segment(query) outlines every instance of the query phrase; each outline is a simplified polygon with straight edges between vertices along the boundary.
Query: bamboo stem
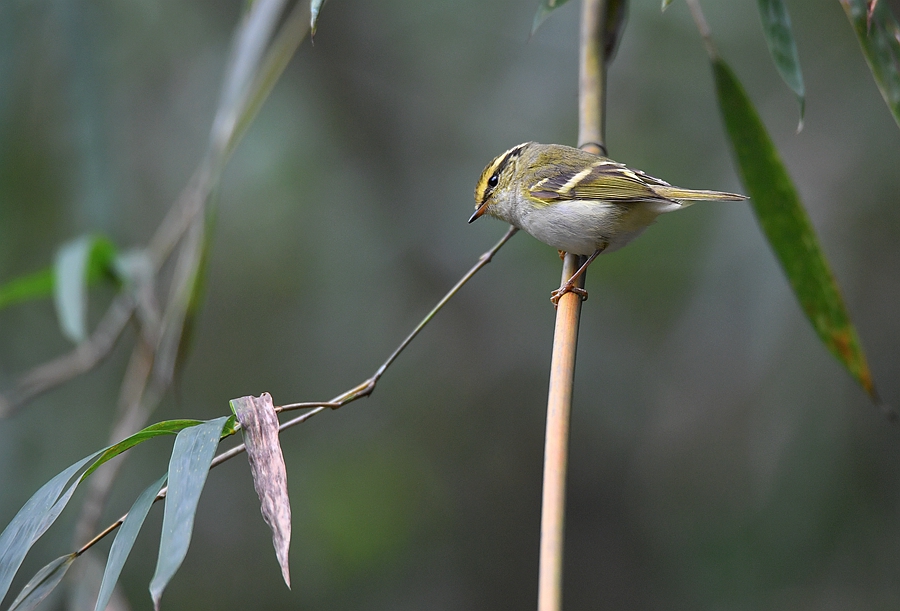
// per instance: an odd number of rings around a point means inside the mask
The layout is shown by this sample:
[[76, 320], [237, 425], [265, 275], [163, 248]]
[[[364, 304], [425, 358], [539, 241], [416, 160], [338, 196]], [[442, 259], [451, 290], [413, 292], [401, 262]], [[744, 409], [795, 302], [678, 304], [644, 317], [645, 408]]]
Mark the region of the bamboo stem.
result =
[[605, 115], [606, 77], [603, 32], [608, 0], [583, 0], [580, 43], [579, 82], [579, 125], [578, 140], [580, 146], [597, 145], [605, 150]]
[[[538, 602], [538, 611], [557, 611], [561, 608], [562, 590], [562, 567], [564, 532], [565, 494], [568, 447], [568, 440], [577, 338], [581, 307], [581, 297], [573, 293], [567, 293], [559, 301], [555, 329], [548, 398], [544, 461]], [[581, 257], [567, 254], [563, 263], [562, 282], [566, 282], [578, 269]], [[579, 286], [583, 287], [584, 277], [579, 278]]]
[[[562, 570], [563, 556], [566, 478], [569, 430], [578, 332], [582, 299], [574, 293], [567, 293], [559, 301], [555, 328], [548, 398], [544, 464], [538, 597], [538, 611], [560, 611], [562, 602]], [[579, 144], [595, 153], [605, 153], [605, 69], [603, 31], [607, 0], [583, 0], [581, 33], [579, 83]], [[580, 257], [567, 253], [563, 263], [562, 282], [566, 282], [579, 267]], [[585, 274], [581, 275], [579, 286], [583, 287]]]

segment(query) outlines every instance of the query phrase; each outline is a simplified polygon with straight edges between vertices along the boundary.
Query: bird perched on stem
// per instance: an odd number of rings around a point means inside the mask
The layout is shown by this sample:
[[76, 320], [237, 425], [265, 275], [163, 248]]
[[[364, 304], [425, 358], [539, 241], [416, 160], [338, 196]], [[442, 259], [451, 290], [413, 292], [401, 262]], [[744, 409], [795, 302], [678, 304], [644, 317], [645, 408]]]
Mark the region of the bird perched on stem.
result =
[[469, 219], [470, 223], [485, 214], [499, 219], [527, 232], [539, 240], [563, 252], [589, 257], [570, 279], [550, 294], [555, 305], [566, 292], [575, 292], [585, 299], [588, 293], [576, 286], [576, 281], [599, 254], [620, 249], [645, 230], [661, 214], [684, 208], [699, 200], [735, 201], [748, 199], [743, 195], [725, 192], [679, 188], [607, 158], [568, 146], [527, 142], [513, 147], [490, 162], [481, 174], [475, 189], [476, 211]]

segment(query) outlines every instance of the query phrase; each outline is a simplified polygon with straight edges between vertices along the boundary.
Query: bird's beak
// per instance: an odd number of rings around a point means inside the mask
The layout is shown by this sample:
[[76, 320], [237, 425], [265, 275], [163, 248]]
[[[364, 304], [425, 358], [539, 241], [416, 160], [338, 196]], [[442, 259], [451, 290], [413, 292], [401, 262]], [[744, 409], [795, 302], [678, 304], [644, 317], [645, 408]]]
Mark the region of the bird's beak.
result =
[[469, 218], [468, 223], [471, 223], [476, 220], [480, 217], [486, 212], [488, 205], [487, 203], [484, 203], [475, 211], [473, 215]]

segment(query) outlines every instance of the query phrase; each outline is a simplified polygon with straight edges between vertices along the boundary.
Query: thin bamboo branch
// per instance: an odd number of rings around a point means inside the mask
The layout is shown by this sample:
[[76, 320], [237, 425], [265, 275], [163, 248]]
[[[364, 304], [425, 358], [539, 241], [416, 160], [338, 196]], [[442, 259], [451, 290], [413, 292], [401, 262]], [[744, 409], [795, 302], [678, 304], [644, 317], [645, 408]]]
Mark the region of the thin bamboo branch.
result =
[[[148, 405], [143, 399], [152, 368], [154, 351], [152, 346], [139, 336], [133, 349], [120, 390], [119, 403], [119, 414], [109, 437], [110, 445], [130, 435], [143, 427], [149, 415]], [[95, 531], [117, 475], [123, 463], [123, 460], [113, 460], [105, 469], [91, 477], [88, 483], [88, 491], [75, 527], [74, 542], [83, 541], [91, 532]]]
[[[511, 225], [507, 232], [496, 245], [480, 256], [477, 262], [448, 292], [423, 319], [377, 370], [372, 377], [356, 387], [323, 405], [335, 409], [349, 401], [370, 394], [381, 377], [387, 369], [401, 353], [444, 306], [479, 270], [490, 262], [496, 252], [519, 230]], [[282, 410], [296, 409], [310, 406], [302, 403], [283, 406]]]
[[698, 0], [685, 0], [688, 6], [708, 53], [711, 58], [716, 58], [718, 54], [712, 39], [711, 31], [700, 6]]
[[81, 343], [72, 351], [35, 367], [21, 377], [14, 389], [5, 396], [0, 396], [0, 418], [9, 417], [24, 405], [39, 395], [63, 383], [91, 370], [107, 357], [131, 318], [135, 308], [135, 302], [131, 295], [122, 294], [113, 301], [90, 337]]
[[[279, 432], [286, 430], [304, 422], [319, 413], [327, 409], [336, 409], [351, 402], [369, 395], [373, 392], [378, 381], [400, 354], [453, 296], [482, 268], [489, 263], [502, 246], [518, 231], [515, 227], [510, 227], [506, 234], [490, 249], [480, 256], [475, 265], [459, 280], [392, 353], [370, 378], [329, 401], [316, 403], [310, 402], [288, 404], [276, 407], [276, 412], [280, 412], [308, 408], [312, 410], [280, 424]], [[91, 539], [74, 553], [81, 555], [119, 527], [127, 516], [127, 512]], [[212, 458], [210, 469], [246, 451], [246, 446], [242, 443]], [[154, 502], [165, 498], [168, 487], [164, 487], [157, 496]]]
[[[202, 213], [224, 162], [213, 163], [207, 158], [200, 165], [188, 185], [174, 204], [148, 245], [147, 250], [155, 275], [181, 241], [184, 245], [178, 267], [195, 272], [196, 253], [189, 252], [195, 244], [184, 244], [185, 234], [202, 223], [198, 218]], [[435, 306], [369, 379], [327, 402], [290, 404], [275, 408], [278, 412], [306, 408], [315, 408], [281, 424], [280, 431], [296, 426], [328, 408], [335, 409], [372, 393], [378, 381], [387, 369], [447, 302], [472, 278], [518, 230], [511, 226], [504, 237], [492, 248], [481, 256], [478, 261]], [[162, 380], [154, 380], [150, 389], [153, 398], [147, 399], [147, 387], [151, 368], [158, 367], [159, 342], [162, 338], [156, 337], [156, 341], [147, 344], [148, 353], [138, 360], [143, 366], [135, 368], [133, 384], [125, 383], [122, 395], [129, 395], [129, 402], [144, 416], [143, 402], [155, 404], [170, 381], [170, 367], [164, 363]], [[72, 355], [76, 361], [72, 376], [88, 370], [107, 354], [134, 311], [134, 300], [128, 299], [126, 315], [119, 325], [112, 325], [112, 330], [106, 330], [102, 322], [97, 334], [97, 341], [86, 342]], [[254, 90], [269, 92], [274, 77], [284, 68], [285, 57], [277, 57], [265, 66], [263, 77], [254, 84]], [[292, 39], [302, 37], [301, 28], [292, 28], [290, 36], [280, 36], [275, 47], [278, 55], [289, 57], [296, 46]], [[184, 301], [182, 278], [189, 275], [176, 271], [166, 315], [171, 316], [172, 305]], [[125, 514], [92, 538], [74, 554], [81, 555], [119, 527], [126, 518]], [[240, 444], [215, 457], [210, 464], [211, 469], [246, 451], [244, 444]], [[234, 134], [229, 140], [229, 146], [210, 147], [226, 159], [243, 130], [233, 129]], [[138, 411], [126, 409], [126, 418], [116, 427], [117, 431], [134, 426]], [[253, 98], [248, 114], [254, 114], [265, 94]], [[177, 319], [174, 325], [164, 317], [161, 327], [176, 327], [179, 333], [183, 320]], [[88, 509], [83, 525], [93, 522], [95, 512]], [[122, 306], [115, 308], [116, 301], [107, 314], [121, 313]], [[166, 498], [167, 488], [162, 488], [155, 501]], [[84, 361], [84, 347], [91, 348], [90, 358]], [[55, 374], [54, 383], [63, 382], [65, 375]], [[100, 488], [109, 489], [107, 481]], [[291, 14], [291, 20], [296, 20], [297, 15]]]
[[[551, 364], [545, 445], [538, 596], [538, 611], [560, 611], [562, 602], [562, 579], [566, 478], [569, 431], [578, 331], [582, 299], [574, 293], [567, 293], [560, 300], [558, 305]], [[605, 67], [603, 34], [608, 0], [583, 0], [580, 48], [579, 91], [579, 144], [595, 153], [605, 153]], [[567, 253], [563, 264], [562, 281], [566, 282], [579, 267], [579, 257]], [[578, 282], [583, 286], [585, 275]]]

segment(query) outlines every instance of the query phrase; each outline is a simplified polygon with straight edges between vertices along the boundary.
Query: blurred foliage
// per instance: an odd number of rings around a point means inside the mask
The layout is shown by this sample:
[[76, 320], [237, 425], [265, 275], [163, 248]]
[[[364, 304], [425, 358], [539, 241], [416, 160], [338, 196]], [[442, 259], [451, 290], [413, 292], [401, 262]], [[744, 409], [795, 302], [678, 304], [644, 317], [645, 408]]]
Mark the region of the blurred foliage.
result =
[[893, 114], [896, 121], [900, 126], [900, 27], [886, 1], [870, 0], [840, 0], [857, 35], [861, 48], [884, 99]]
[[752, 103], [735, 75], [722, 58], [713, 57], [712, 61], [719, 104], [741, 176], [762, 229], [780, 262], [801, 306], [823, 343], [844, 365], [876, 403], [880, 402], [857, 333], [850, 320], [838, 287], [796, 189]]
[[[592, 266], [582, 324], [573, 426], [565, 607], [804, 609], [825, 607], [890, 608], [898, 605], [900, 474], [897, 438], [811, 332], [746, 205], [710, 203], [665, 218], [630, 247]], [[210, 248], [208, 285], [179, 392], [164, 403], [158, 418], [211, 418], [227, 412], [227, 399], [268, 389], [278, 403], [329, 398], [361, 381], [505, 227], [489, 223], [466, 226], [474, 181], [487, 159], [523, 140], [576, 144], [577, 2], [561, 7], [529, 41], [535, 6], [515, 2], [375, 3], [329, 1], [318, 18], [315, 46], [304, 44], [227, 167]], [[318, 417], [282, 437], [294, 511], [293, 592], [283, 586], [246, 466], [234, 463], [213, 472], [199, 506], [192, 551], [165, 593], [171, 608], [466, 609], [528, 608], [534, 600], [544, 400], [553, 314], [545, 296], [560, 280], [557, 253], [521, 233], [436, 319], [365, 401]], [[3, 3], [0, 15], [0, 284], [46, 267], [59, 246], [77, 235], [100, 232], [122, 248], [144, 245], [205, 151], [232, 30], [244, 3]], [[719, 47], [748, 90], [796, 183], [836, 274], [887, 403], [899, 403], [896, 302], [900, 296], [899, 137], [839, 3], [790, 3], [793, 33], [804, 61], [805, 127], [795, 135], [796, 105], [771, 65], [754, 1], [705, 5]], [[737, 191], [703, 49], [684, 4], [675, 2], [661, 15], [659, 2], [635, 2], [609, 79], [608, 144], [613, 157], [678, 184]], [[96, 372], [42, 397], [0, 427], [0, 522], [6, 524], [31, 494], [61, 468], [104, 443], [128, 353], [121, 348]], [[0, 309], [0, 389], [8, 388], [20, 373], [67, 349], [48, 301]], [[165, 449], [141, 446], [126, 465], [105, 517], [118, 518], [165, 464]], [[64, 515], [27, 559], [13, 589], [70, 546], [71, 521]], [[145, 604], [153, 557], [134, 557], [123, 569], [123, 588], [136, 609]], [[88, 305], [89, 329], [105, 306], [102, 293]], [[158, 523], [146, 525], [137, 549], [158, 537]]]
[[798, 132], [802, 125], [805, 103], [805, 96], [801, 65], [791, 26], [790, 17], [784, 0], [758, 0], [759, 11], [763, 29], [773, 61], [781, 77], [797, 96], [800, 108], [800, 122], [798, 126]]
[[[113, 243], [101, 236], [81, 236], [61, 246], [58, 253], [56, 266], [47, 268], [12, 279], [0, 286], [0, 308], [26, 301], [48, 297], [56, 293], [61, 295], [57, 298], [58, 314], [62, 318], [61, 309], [86, 298], [86, 288], [104, 278], [111, 278], [115, 277], [114, 264], [117, 254]], [[82, 268], [75, 271], [75, 280], [80, 277], [81, 282], [62, 290], [57, 279], [60, 275], [60, 259]], [[71, 261], [72, 257], [63, 255], [68, 250], [78, 250], [75, 261]]]

